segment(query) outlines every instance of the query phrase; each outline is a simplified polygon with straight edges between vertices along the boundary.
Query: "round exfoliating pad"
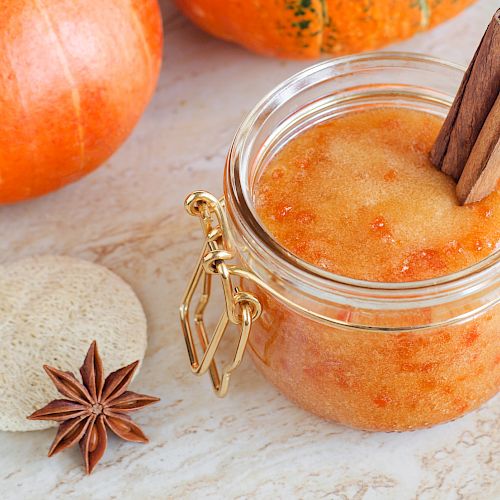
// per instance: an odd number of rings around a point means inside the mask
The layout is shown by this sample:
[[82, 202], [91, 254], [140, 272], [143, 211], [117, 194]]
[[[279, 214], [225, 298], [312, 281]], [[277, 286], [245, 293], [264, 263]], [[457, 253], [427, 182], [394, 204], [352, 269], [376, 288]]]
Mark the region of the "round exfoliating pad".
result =
[[79, 371], [92, 340], [96, 340], [103, 362], [105, 375], [136, 360], [142, 360], [146, 349], [147, 337], [146, 319], [141, 304], [129, 285], [112, 272], [101, 266], [82, 260], [60, 256], [42, 256], [25, 259], [8, 265], [0, 266], [0, 430], [23, 431], [42, 429], [58, 425], [53, 422], [27, 420], [26, 417], [52, 400], [62, 398], [43, 369], [44, 364], [72, 372], [80, 380]]

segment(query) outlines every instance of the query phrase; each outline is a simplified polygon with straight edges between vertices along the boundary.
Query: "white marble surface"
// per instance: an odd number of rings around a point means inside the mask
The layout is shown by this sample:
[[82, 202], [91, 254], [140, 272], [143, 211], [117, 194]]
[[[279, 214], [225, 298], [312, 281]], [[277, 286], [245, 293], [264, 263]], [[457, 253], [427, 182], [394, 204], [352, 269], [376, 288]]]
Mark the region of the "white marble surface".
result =
[[[225, 152], [238, 123], [267, 90], [307, 64], [266, 59], [208, 37], [193, 27], [164, 0], [166, 44], [164, 67], [156, 96], [132, 137], [104, 167], [80, 182], [39, 200], [0, 209], [0, 255], [3, 262], [38, 253], [61, 253], [85, 258], [108, 266], [133, 285], [144, 305], [149, 321], [149, 346], [143, 370], [133, 385], [138, 391], [161, 396], [162, 402], [137, 414], [137, 420], [151, 439], [150, 445], [133, 445], [113, 439], [104, 458], [91, 477], [84, 476], [78, 449], [69, 450], [49, 460], [45, 456], [55, 430], [24, 434], [0, 433], [0, 498], [319, 498], [342, 499], [500, 499], [500, 398], [458, 421], [427, 430], [403, 434], [370, 434], [327, 423], [296, 408], [263, 380], [247, 359], [234, 377], [232, 391], [225, 400], [217, 400], [210, 392], [208, 379], [197, 379], [190, 375], [177, 317], [178, 303], [200, 245], [197, 222], [185, 216], [181, 205], [187, 192], [200, 187], [220, 193]], [[494, 0], [482, 0], [459, 17], [432, 31], [390, 48], [426, 52], [466, 64], [496, 6]]]

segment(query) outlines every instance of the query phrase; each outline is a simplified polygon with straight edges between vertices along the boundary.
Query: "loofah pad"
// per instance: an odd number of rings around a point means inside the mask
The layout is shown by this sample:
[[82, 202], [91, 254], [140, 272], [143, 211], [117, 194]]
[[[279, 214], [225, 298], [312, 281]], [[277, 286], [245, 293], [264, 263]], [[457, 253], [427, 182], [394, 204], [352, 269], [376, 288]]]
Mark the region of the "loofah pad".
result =
[[54, 422], [28, 421], [26, 417], [52, 400], [61, 397], [41, 366], [45, 364], [79, 375], [78, 371], [92, 340], [97, 341], [106, 374], [134, 361], [143, 359], [147, 341], [146, 319], [141, 304], [129, 285], [112, 272], [101, 266], [82, 260], [60, 256], [43, 256], [25, 259], [9, 265], [0, 266], [0, 430], [23, 431], [42, 429], [54, 426]]

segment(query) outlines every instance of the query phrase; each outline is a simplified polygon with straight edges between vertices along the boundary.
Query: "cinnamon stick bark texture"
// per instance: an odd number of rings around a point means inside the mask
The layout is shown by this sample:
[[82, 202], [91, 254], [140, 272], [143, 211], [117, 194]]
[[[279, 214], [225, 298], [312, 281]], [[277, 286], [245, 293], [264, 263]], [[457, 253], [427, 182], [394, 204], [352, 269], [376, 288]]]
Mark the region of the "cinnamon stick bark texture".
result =
[[461, 204], [465, 204], [479, 201], [488, 195], [497, 185], [500, 175], [500, 95], [499, 95], [483, 126], [481, 131], [468, 159], [458, 183], [456, 190], [458, 199]]
[[[494, 125], [495, 119], [491, 116], [489, 126], [482, 132], [486, 122], [493, 109], [500, 92], [500, 8], [495, 14], [482, 39], [461, 84], [454, 102], [431, 152], [431, 162], [458, 182], [478, 138], [483, 132], [482, 146], [477, 148], [474, 157], [469, 161], [474, 162], [475, 166], [469, 166], [470, 172], [482, 172], [488, 162], [494, 160], [492, 152], [498, 139], [498, 129]], [[466, 201], [465, 186], [471, 185], [471, 177], [467, 182], [463, 181], [461, 191]], [[482, 162], [481, 167], [476, 164]], [[490, 147], [485, 147], [486, 142]]]

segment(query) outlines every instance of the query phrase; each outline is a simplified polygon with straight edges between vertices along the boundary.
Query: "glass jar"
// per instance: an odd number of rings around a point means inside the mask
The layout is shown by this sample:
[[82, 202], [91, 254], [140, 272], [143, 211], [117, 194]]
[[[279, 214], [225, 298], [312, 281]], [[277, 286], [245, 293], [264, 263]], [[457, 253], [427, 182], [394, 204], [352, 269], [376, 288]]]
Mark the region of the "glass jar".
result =
[[[452, 275], [424, 281], [401, 283], [380, 283], [352, 279], [329, 273], [298, 258], [274, 240], [260, 222], [254, 206], [253, 187], [263, 166], [287, 141], [308, 128], [347, 113], [382, 106], [401, 107], [445, 117], [463, 76], [463, 68], [431, 57], [413, 54], [381, 52], [338, 58], [312, 66], [279, 85], [255, 107], [238, 130], [226, 160], [223, 201], [205, 192], [194, 192], [185, 202], [190, 214], [200, 217], [205, 238], [202, 255], [181, 306], [181, 320], [193, 371], [199, 374], [209, 371], [217, 394], [226, 394], [230, 377], [246, 347], [258, 369], [288, 398], [317, 415], [354, 427], [370, 430], [397, 431], [429, 426], [459, 417], [495, 395], [500, 387], [500, 250], [479, 263]], [[222, 281], [226, 306], [212, 336], [206, 330], [202, 317], [209, 300], [211, 280], [216, 277]], [[233, 322], [240, 330], [239, 342], [233, 359], [220, 374], [214, 357], [227, 326]], [[195, 315], [194, 324], [203, 353], [200, 361], [190, 321], [190, 306], [197, 286], [204, 288]]]

